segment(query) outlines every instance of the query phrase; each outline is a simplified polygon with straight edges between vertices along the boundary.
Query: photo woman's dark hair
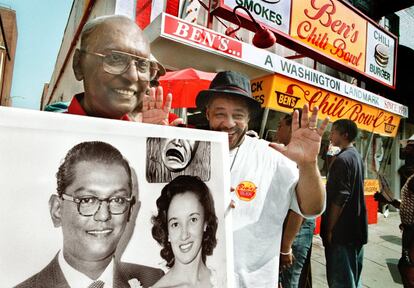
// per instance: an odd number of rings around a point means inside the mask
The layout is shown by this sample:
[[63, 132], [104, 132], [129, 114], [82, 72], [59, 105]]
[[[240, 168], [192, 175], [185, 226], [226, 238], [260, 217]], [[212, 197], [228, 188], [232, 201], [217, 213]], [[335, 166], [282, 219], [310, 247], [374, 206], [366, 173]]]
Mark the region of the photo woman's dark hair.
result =
[[152, 217], [152, 221], [153, 225], [152, 230], [152, 236], [162, 247], [160, 254], [163, 259], [165, 259], [169, 268], [174, 266], [175, 259], [171, 245], [168, 240], [168, 221], [167, 217], [170, 204], [174, 196], [188, 192], [194, 193], [196, 195], [204, 210], [204, 217], [206, 225], [206, 229], [203, 234], [202, 247], [202, 259], [205, 264], [206, 260], [206, 256], [212, 255], [214, 249], [217, 243], [216, 234], [218, 223], [215, 211], [213, 198], [209, 189], [205, 183], [201, 181], [199, 177], [195, 176], [182, 175], [177, 177], [164, 187], [161, 192], [161, 196], [157, 199], [156, 203], [158, 211], [158, 215]]

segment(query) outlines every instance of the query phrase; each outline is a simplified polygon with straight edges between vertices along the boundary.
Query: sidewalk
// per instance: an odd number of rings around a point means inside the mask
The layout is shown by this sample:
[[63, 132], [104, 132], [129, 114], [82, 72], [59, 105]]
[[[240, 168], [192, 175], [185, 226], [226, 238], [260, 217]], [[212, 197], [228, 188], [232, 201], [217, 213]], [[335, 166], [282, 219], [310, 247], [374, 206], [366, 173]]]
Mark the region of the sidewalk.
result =
[[[402, 283], [400, 277], [397, 266], [401, 253], [401, 234], [398, 227], [400, 223], [399, 212], [390, 212], [388, 218], [384, 218], [383, 214], [378, 214], [378, 224], [369, 225], [369, 234], [368, 243], [364, 249], [364, 259], [362, 275], [362, 281], [363, 287], [376, 288], [383, 288], [402, 287]], [[313, 238], [312, 257], [312, 283], [314, 288], [322, 288], [327, 287], [324, 251], [321, 239], [318, 235]]]

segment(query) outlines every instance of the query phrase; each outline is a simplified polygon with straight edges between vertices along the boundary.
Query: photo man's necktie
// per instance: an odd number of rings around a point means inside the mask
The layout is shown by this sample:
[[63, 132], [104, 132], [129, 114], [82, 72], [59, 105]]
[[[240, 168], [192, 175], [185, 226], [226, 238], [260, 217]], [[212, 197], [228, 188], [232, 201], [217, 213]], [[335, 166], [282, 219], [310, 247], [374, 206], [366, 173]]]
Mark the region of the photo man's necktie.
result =
[[96, 281], [95, 281], [88, 286], [87, 288], [103, 288], [104, 286], [104, 282], [100, 280]]

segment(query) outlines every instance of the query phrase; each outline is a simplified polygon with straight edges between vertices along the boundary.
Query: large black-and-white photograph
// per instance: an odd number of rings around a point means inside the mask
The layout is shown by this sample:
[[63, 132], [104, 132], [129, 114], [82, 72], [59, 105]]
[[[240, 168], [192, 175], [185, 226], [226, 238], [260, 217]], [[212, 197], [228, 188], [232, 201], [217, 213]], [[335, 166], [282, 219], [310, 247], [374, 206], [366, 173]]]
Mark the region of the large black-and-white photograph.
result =
[[[108, 279], [107, 287], [170, 287], [173, 282], [177, 288], [183, 277], [191, 273], [199, 279], [201, 287], [232, 287], [233, 262], [231, 229], [225, 229], [231, 219], [224, 214], [230, 200], [226, 138], [224, 134], [207, 131], [131, 123], [102, 119], [16, 109], [0, 109], [0, 176], [2, 205], [0, 223], [2, 234], [0, 242], [0, 287], [29, 287], [41, 283], [66, 283], [73, 287], [84, 287], [85, 279], [93, 279], [98, 270], [104, 271], [100, 278]], [[155, 161], [161, 166], [151, 165]]]

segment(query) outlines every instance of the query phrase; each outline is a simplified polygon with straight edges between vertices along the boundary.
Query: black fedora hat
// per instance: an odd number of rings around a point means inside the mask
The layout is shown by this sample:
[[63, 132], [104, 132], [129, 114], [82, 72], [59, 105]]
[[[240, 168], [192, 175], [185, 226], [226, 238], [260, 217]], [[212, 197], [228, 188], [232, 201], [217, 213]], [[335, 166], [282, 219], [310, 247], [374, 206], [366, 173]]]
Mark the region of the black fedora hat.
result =
[[230, 95], [239, 96], [246, 101], [251, 112], [251, 117], [257, 116], [261, 110], [261, 106], [259, 102], [252, 97], [249, 78], [245, 75], [237, 72], [231, 71], [222, 71], [224, 72], [219, 72], [211, 82], [208, 90], [203, 90], [199, 92], [196, 98], [196, 105], [199, 110], [203, 110], [205, 109], [209, 99], [214, 94], [220, 93]]

